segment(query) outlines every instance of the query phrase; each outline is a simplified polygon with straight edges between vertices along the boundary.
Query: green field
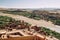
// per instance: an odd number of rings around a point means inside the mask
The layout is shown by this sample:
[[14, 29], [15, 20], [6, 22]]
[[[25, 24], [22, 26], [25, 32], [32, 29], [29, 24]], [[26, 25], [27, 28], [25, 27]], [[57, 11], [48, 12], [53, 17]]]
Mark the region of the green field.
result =
[[14, 19], [10, 17], [4, 16], [0, 16], [0, 29], [5, 29], [6, 26], [7, 28], [7, 24], [9, 27], [10, 24], [15, 23], [16, 25], [20, 22], [18, 21], [17, 21]]
[[41, 27], [44, 32], [46, 32], [46, 35], [49, 36], [50, 35], [55, 37], [60, 40], [60, 33], [58, 33], [47, 28], [43, 27]]

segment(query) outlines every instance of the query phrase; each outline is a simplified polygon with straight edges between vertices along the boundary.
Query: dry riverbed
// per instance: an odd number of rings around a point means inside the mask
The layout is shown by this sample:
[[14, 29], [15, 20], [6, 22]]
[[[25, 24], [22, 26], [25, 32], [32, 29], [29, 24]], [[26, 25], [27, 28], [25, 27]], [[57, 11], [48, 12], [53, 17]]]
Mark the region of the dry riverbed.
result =
[[0, 13], [0, 15], [5, 16], [11, 17], [17, 20], [24, 20], [24, 21], [33, 25], [42, 26], [50, 29], [59, 33], [60, 33], [60, 26], [55, 25], [51, 22], [50, 21], [48, 22], [44, 20], [36, 20], [29, 18], [22, 16], [18, 15], [8, 14]]

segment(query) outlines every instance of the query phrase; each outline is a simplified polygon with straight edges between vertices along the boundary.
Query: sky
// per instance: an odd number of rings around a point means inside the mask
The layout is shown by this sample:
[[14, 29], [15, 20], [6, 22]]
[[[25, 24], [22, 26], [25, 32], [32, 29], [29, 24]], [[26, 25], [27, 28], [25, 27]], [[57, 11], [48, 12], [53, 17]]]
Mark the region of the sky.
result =
[[0, 7], [13, 8], [60, 8], [60, 0], [0, 0]]

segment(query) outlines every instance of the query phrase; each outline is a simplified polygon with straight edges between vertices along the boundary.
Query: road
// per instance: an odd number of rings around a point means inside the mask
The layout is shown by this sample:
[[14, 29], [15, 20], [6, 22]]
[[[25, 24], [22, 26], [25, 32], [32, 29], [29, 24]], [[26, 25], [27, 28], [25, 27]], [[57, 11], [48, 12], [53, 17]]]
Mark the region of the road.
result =
[[17, 20], [24, 20], [24, 21], [33, 25], [35, 25], [45, 27], [57, 32], [60, 33], [60, 26], [58, 26], [51, 23], [53, 22], [48, 21], [50, 22], [48, 22], [44, 20], [36, 20], [29, 18], [23, 16], [10, 14], [5, 14], [7, 13], [3, 14], [5, 13], [0, 13], [0, 15], [5, 16], [11, 17]]

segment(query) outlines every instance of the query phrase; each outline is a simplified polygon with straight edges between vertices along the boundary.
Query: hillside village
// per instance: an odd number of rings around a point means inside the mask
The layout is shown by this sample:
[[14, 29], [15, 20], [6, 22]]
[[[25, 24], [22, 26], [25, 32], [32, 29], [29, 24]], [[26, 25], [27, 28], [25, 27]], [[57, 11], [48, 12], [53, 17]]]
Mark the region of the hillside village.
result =
[[[60, 38], [60, 34], [47, 28], [40, 26], [40, 27], [37, 25], [33, 25], [32, 27], [32, 24], [30, 24], [24, 21], [25, 20], [20, 20], [16, 21], [15, 19], [5, 16], [2, 16], [1, 14], [0, 19], [0, 31], [1, 29], [0, 34], [0, 39], [5, 40], [10, 40], [14, 39], [15, 40], [16, 37], [16, 40], [59, 40]], [[28, 18], [30, 18], [36, 20], [42, 20], [40, 19], [47, 21], [47, 22], [50, 21], [55, 25], [59, 25], [60, 27], [60, 20], [59, 22], [60, 18], [60, 13], [52, 13], [48, 11], [44, 10], [43, 11], [39, 10], [28, 10], [28, 12], [26, 8], [26, 10], [24, 9], [0, 9], [0, 13], [1, 11], [0, 15], [1, 13], [4, 14], [2, 13], [7, 14], [11, 14], [11, 16], [14, 15], [24, 16]], [[28, 20], [27, 19], [27, 21], [28, 21]], [[25, 39], [25, 37], [26, 37], [26, 38]]]

